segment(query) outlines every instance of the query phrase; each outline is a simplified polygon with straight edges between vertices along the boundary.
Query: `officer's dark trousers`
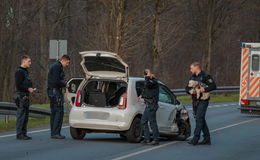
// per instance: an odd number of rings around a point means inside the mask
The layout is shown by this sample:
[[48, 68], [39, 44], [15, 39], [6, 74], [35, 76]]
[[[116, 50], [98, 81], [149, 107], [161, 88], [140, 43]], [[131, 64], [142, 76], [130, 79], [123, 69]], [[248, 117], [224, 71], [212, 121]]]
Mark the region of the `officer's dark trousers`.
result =
[[29, 114], [29, 96], [22, 95], [18, 95], [18, 99], [16, 104], [17, 106], [17, 113], [16, 117], [17, 115], [16, 124], [16, 132], [17, 136], [26, 135], [27, 133], [27, 126]]
[[146, 103], [146, 107], [142, 116], [141, 122], [143, 127], [144, 137], [146, 140], [150, 140], [150, 133], [148, 123], [148, 121], [150, 125], [153, 133], [153, 138], [154, 140], [158, 140], [159, 138], [159, 132], [157, 124], [156, 116], [156, 112], [158, 108], [158, 104], [154, 103]]
[[205, 140], [210, 140], [210, 135], [208, 127], [205, 119], [206, 113], [208, 106], [209, 102], [207, 100], [205, 101], [201, 100], [196, 103], [193, 103], [193, 110], [196, 122], [196, 126], [194, 132], [194, 136], [193, 140], [196, 141], [198, 141], [200, 139], [200, 135], [201, 131], [203, 132], [203, 136]]
[[63, 119], [64, 113], [64, 98], [62, 92], [62, 90], [56, 89], [48, 89], [47, 91], [50, 102], [51, 113], [50, 120], [51, 132], [51, 136], [58, 135], [60, 135], [61, 130], [62, 126]]

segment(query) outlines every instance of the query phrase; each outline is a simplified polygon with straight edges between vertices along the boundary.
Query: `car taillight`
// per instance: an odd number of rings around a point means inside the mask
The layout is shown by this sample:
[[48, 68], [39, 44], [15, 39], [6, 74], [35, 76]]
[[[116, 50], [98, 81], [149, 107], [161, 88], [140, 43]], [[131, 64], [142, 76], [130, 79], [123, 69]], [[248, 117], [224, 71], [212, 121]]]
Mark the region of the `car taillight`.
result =
[[245, 105], [249, 105], [249, 101], [247, 100], [241, 100], [241, 102]]
[[118, 109], [126, 109], [127, 105], [127, 95], [125, 92], [120, 98]]
[[81, 107], [81, 92], [82, 91], [78, 90], [76, 96], [75, 102], [75, 106], [80, 107]]

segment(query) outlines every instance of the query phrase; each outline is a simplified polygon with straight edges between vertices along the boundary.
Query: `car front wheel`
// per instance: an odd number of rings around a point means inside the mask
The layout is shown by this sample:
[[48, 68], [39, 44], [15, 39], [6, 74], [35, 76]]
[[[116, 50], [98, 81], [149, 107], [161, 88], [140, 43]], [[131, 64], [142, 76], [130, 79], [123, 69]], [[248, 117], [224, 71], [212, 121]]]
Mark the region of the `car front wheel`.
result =
[[70, 133], [73, 139], [80, 140], [84, 138], [86, 134], [86, 133], [83, 129], [70, 127]]
[[184, 140], [186, 140], [189, 136], [190, 138], [191, 133], [191, 129], [190, 120], [188, 119], [184, 121], [184, 119], [183, 121], [182, 119], [178, 125], [179, 129], [179, 139]]

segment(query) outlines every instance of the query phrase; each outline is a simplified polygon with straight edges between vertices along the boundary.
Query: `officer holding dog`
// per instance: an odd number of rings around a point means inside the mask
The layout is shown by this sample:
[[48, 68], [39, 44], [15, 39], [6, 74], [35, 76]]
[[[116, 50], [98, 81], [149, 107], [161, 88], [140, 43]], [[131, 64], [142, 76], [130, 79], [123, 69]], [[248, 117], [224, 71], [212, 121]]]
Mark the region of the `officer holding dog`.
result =
[[64, 98], [62, 90], [64, 88], [66, 88], [66, 84], [64, 80], [65, 75], [63, 69], [64, 67], [68, 67], [70, 63], [70, 57], [67, 55], [63, 55], [62, 57], [53, 64], [51, 66], [48, 73], [48, 85], [47, 92], [50, 102], [51, 114], [50, 118], [51, 134], [51, 138], [56, 139], [65, 139], [65, 136], [61, 135], [61, 129], [63, 121], [64, 109]]
[[[139, 101], [141, 97], [142, 98], [144, 99], [146, 106], [146, 107], [142, 116], [141, 122], [143, 127], [144, 135], [144, 140], [140, 143], [154, 145], [158, 145], [159, 143], [159, 132], [157, 124], [156, 115], [157, 109], [158, 111], [159, 91], [159, 86], [158, 82], [154, 77], [154, 76], [149, 69], [146, 69], [144, 72], [145, 81], [144, 88], [143, 92], [141, 96], [139, 96]], [[153, 140], [154, 141], [150, 142], [150, 133], [148, 123], [149, 121], [153, 134]]]
[[[211, 143], [210, 135], [208, 127], [205, 118], [206, 112], [208, 107], [209, 101], [210, 98], [203, 100], [197, 97], [196, 91], [194, 89], [194, 93], [190, 94], [192, 95], [192, 99], [193, 111], [196, 122], [196, 127], [195, 127], [193, 139], [188, 142], [190, 144], [195, 145], [199, 144], [204, 145], [210, 145]], [[201, 94], [208, 92], [209, 92], [216, 89], [216, 85], [214, 81], [210, 75], [205, 72], [201, 70], [201, 66], [199, 62], [195, 62], [190, 65], [190, 70], [192, 74], [190, 78], [190, 80], [198, 81], [200, 84], [200, 88]], [[192, 88], [188, 86], [186, 86], [186, 87], [186, 91], [189, 95]], [[203, 140], [199, 142], [201, 130], [203, 133], [204, 140], [203, 138]]]
[[29, 114], [29, 109], [30, 103], [29, 98], [29, 94], [35, 92], [37, 88], [33, 88], [32, 82], [30, 78], [28, 70], [31, 66], [31, 59], [29, 56], [25, 55], [21, 57], [21, 64], [17, 69], [15, 73], [15, 79], [16, 89], [15, 102], [17, 106], [17, 110], [16, 129], [16, 138], [19, 140], [28, 140], [33, 139], [27, 135], [27, 126]]

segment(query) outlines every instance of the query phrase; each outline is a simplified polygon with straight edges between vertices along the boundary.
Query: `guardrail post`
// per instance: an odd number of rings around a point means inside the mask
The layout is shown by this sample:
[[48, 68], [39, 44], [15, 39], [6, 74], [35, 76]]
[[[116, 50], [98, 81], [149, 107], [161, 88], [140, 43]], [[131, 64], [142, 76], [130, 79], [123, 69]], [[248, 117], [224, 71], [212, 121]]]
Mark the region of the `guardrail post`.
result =
[[9, 123], [9, 115], [5, 115], [5, 123]]

